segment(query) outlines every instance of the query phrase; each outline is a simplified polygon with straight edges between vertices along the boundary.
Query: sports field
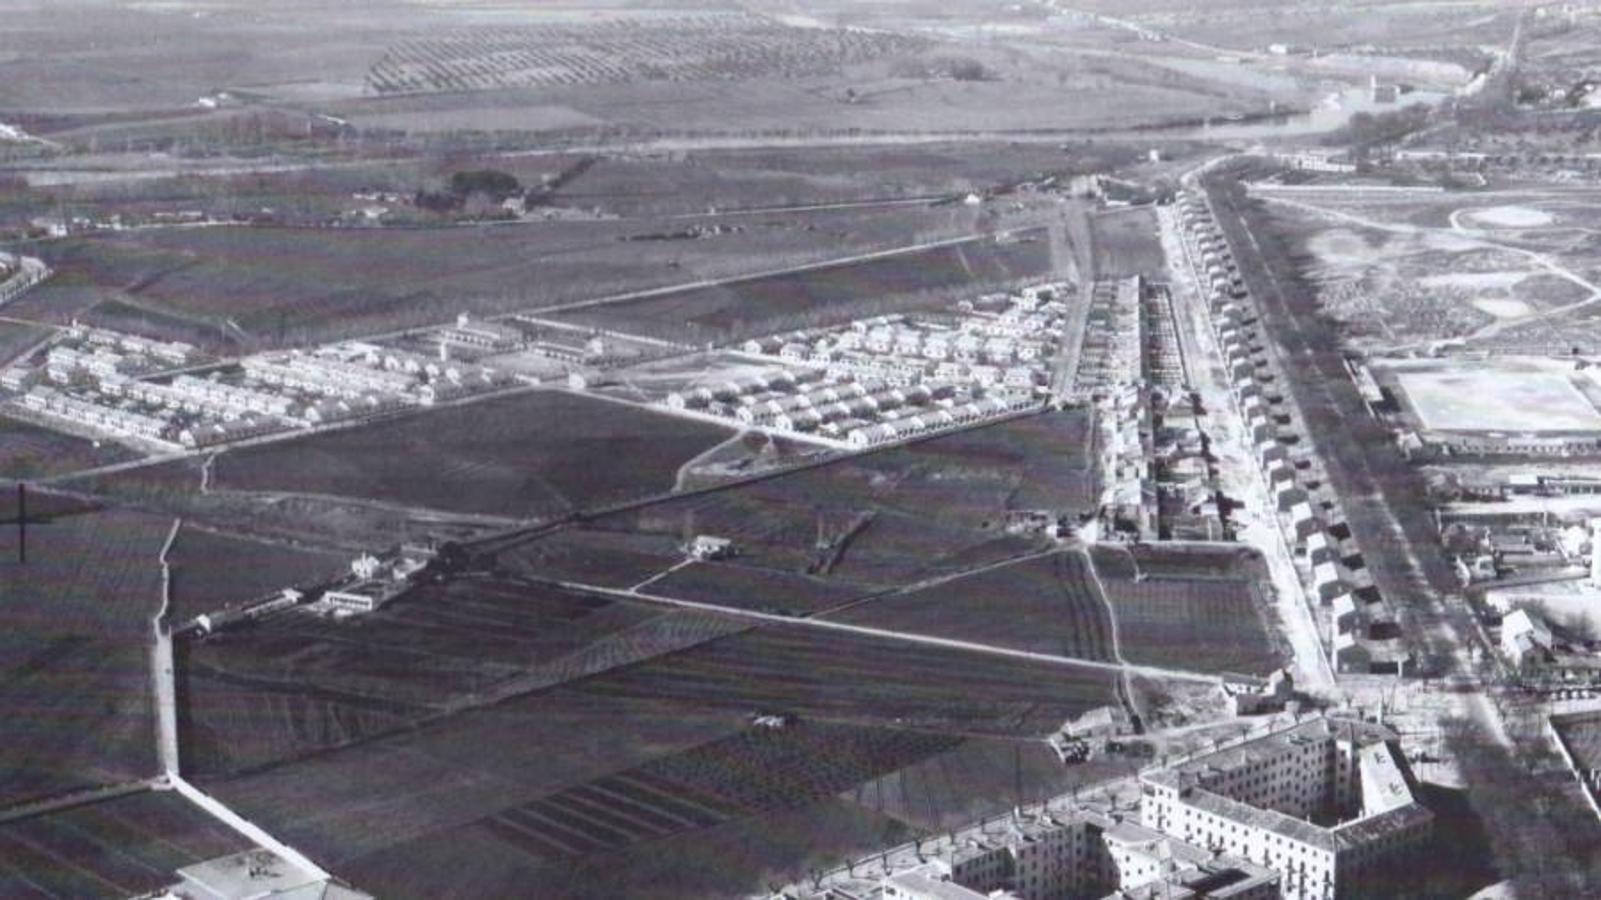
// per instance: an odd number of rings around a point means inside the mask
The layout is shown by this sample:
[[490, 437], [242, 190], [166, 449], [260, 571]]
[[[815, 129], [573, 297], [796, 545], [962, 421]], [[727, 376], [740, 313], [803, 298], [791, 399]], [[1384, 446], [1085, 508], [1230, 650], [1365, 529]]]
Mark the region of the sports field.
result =
[[1601, 430], [1601, 414], [1567, 376], [1553, 372], [1514, 372], [1484, 368], [1402, 372], [1395, 376], [1426, 429], [1442, 431], [1552, 432]]

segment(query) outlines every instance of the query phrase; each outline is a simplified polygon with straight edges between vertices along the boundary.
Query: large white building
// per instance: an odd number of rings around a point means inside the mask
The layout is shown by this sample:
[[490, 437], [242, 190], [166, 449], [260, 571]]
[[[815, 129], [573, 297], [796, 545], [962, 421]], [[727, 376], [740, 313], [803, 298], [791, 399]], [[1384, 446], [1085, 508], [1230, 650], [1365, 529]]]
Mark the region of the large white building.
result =
[[1268, 900], [1279, 897], [1277, 873], [1238, 857], [1222, 855], [1176, 839], [1139, 824], [1087, 808], [1067, 814], [1030, 814], [1016, 816], [972, 836], [948, 856], [933, 858], [926, 864], [882, 878], [879, 888], [884, 900], [1061, 900], [1085, 897], [1217, 898], [1229, 900]]
[[1287, 722], [1257, 735], [1141, 773], [1142, 793], [1137, 818], [1113, 808], [1061, 801], [984, 822], [908, 852], [878, 856], [879, 871], [862, 879], [851, 867], [849, 878], [809, 886], [793, 885], [778, 897], [790, 898], [881, 897], [885, 900], [1073, 900], [1092, 896], [1115, 900], [1251, 900], [1387, 896], [1407, 881], [1404, 870], [1432, 830], [1433, 815], [1415, 800], [1415, 785], [1390, 728], [1356, 719], [1318, 716]]
[[1384, 726], [1347, 718], [1318, 717], [1272, 733], [1141, 774], [1143, 824], [1202, 847], [1237, 856], [1280, 872], [1282, 896], [1299, 900], [1317, 900], [1370, 895], [1377, 885], [1428, 838], [1434, 816], [1415, 799], [1415, 784], [1393, 731]]

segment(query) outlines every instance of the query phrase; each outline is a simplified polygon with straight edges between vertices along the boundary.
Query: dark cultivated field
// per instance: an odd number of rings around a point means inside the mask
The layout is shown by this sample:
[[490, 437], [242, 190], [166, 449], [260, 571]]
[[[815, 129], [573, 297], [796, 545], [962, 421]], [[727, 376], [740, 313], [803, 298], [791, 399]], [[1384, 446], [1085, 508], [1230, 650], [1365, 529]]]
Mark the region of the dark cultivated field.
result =
[[603, 696], [563, 687], [520, 697], [346, 749], [316, 754], [284, 764], [205, 785], [231, 806], [310, 856], [337, 868], [359, 858], [411, 840], [465, 826], [571, 787], [733, 734], [746, 727], [743, 714], [652, 701]]
[[177, 622], [192, 615], [217, 610], [249, 601], [281, 588], [315, 584], [344, 573], [350, 560], [343, 554], [266, 542], [207, 530], [187, 524], [181, 529], [168, 558], [173, 565], [172, 613]]
[[1268, 617], [1268, 605], [1262, 594], [1264, 573], [1260, 559], [1247, 550], [1202, 551], [1147, 545], [1133, 548], [1099, 547], [1091, 551], [1118, 621], [1121, 651], [1132, 664], [1171, 665], [1196, 671], [1266, 674], [1285, 662], [1276, 647]]
[[[1131, 157], [1128, 148], [1104, 143], [1063, 148], [1042, 144], [979, 144], [745, 149], [686, 154], [682, 157], [605, 157], [554, 193], [552, 203], [599, 208], [621, 215], [703, 212], [709, 205], [726, 210], [923, 197], [950, 197], [1015, 181], [1020, 175], [1044, 172], [1090, 171]], [[507, 160], [501, 163], [527, 183], [534, 183], [553, 166], [538, 157]]]
[[[963, 742], [958, 738], [889, 729], [802, 722], [779, 730], [750, 729], [502, 811], [461, 828], [438, 833], [352, 863], [352, 873], [371, 872], [369, 888], [385, 886], [387, 896], [427, 896], [444, 887], [437, 874], [417, 872], [405, 859], [430, 859], [444, 848], [483, 860], [470, 877], [483, 893], [519, 873], [539, 872], [540, 884], [560, 886], [555, 896], [634, 896], [642, 891], [647, 880], [666, 879], [651, 895], [719, 896], [747, 889], [773, 869], [788, 870], [812, 859], [868, 849], [876, 837], [894, 841], [910, 835], [862, 805], [832, 798], [881, 772], [889, 773]], [[797, 831], [793, 824], [810, 820], [821, 830]], [[725, 856], [707, 853], [707, 844], [731, 852]], [[740, 835], [740, 844], [729, 845], [730, 834]], [[661, 861], [650, 864], [653, 849]], [[873, 823], [865, 834], [859, 825]]]
[[[25, 317], [34, 310], [58, 322], [67, 308], [95, 322], [157, 337], [186, 340], [224, 351], [291, 345], [439, 324], [463, 311], [484, 314], [532, 309], [811, 263], [963, 233], [951, 210], [906, 208], [852, 216], [828, 212], [790, 214], [773, 223], [736, 222], [714, 236], [692, 240], [629, 240], [697, 225], [690, 219], [528, 221], [502, 225], [357, 228], [238, 226], [191, 229], [151, 229], [133, 233], [75, 237], [35, 247], [60, 274], [44, 287], [56, 301], [37, 300], [7, 313]], [[970, 263], [979, 277], [1014, 277], [1002, 269], [1031, 256], [1005, 248], [953, 257], [939, 268], [948, 277]], [[864, 276], [859, 286], [871, 289], [877, 282]]]
[[646, 592], [671, 597], [749, 609], [800, 614], [817, 612], [858, 598], [872, 592], [872, 588], [842, 580], [740, 565], [737, 561], [692, 564], [642, 588]]
[[798, 626], [774, 626], [721, 640], [583, 681], [579, 690], [597, 695], [668, 699], [716, 710], [790, 712], [804, 717], [868, 723], [895, 723], [905, 727], [963, 733], [1044, 734], [1089, 708], [1114, 702], [1112, 676], [1103, 671], [1021, 661], [880, 639], [828, 633]]
[[160, 604], [159, 552], [172, 522], [163, 518], [119, 511], [96, 511], [56, 518], [29, 527], [27, 564], [18, 563], [16, 529], [0, 527], [0, 602], [6, 626], [0, 633], [0, 708], [10, 712], [11, 724], [0, 746], [0, 800], [13, 801], [148, 776], [156, 769], [149, 686], [149, 620]]
[[1257, 585], [1251, 581], [1151, 579], [1136, 583], [1110, 579], [1106, 586], [1118, 618], [1123, 655], [1133, 664], [1180, 665], [1191, 670], [1264, 674], [1283, 665], [1285, 660], [1274, 648], [1263, 620], [1263, 604]]
[[548, 686], [703, 641], [738, 628], [699, 614], [673, 612], [531, 585], [463, 578], [447, 585], [426, 585], [361, 619], [338, 622], [303, 614], [283, 615], [190, 644], [185, 660], [185, 747], [198, 772], [233, 772], [372, 737], [409, 723]]
[[1105, 606], [1082, 553], [1071, 551], [1033, 558], [917, 590], [867, 602], [836, 616], [842, 621], [1070, 657], [1111, 660], [1110, 624]]
[[964, 740], [959, 746], [856, 787], [848, 796], [863, 806], [891, 816], [916, 828], [937, 833], [967, 825], [981, 818], [1006, 813], [1015, 805], [1035, 802], [1082, 786], [1130, 774], [1138, 765], [1126, 757], [1102, 757], [1090, 762], [1065, 766], [1044, 742], [985, 738]]
[[[52, 330], [45, 327], [6, 321], [0, 323], [0, 366], [6, 365], [52, 334]], [[3, 311], [7, 315], [11, 315], [9, 306]]]
[[104, 295], [85, 277], [69, 273], [59, 273], [41, 284], [35, 286], [19, 297], [5, 305], [4, 314], [10, 318], [57, 325], [65, 325], [104, 299]]
[[435, 411], [221, 455], [215, 466], [215, 489], [334, 495], [445, 511], [523, 518], [545, 518], [672, 490], [679, 465], [728, 435], [725, 428], [559, 391], [541, 391]]
[[[32, 479], [137, 458], [135, 453], [114, 443], [104, 442], [98, 446], [86, 439], [48, 429], [0, 414], [0, 479]], [[0, 487], [11, 491], [12, 485], [0, 480]]]
[[252, 844], [175, 793], [147, 792], [0, 826], [0, 895], [19, 900], [38, 898], [126, 897], [145, 894], [176, 882], [176, 868], [249, 849]]
[[515, 896], [533, 882], [539, 885], [540, 895], [555, 900], [595, 900], [639, 896], [683, 900], [745, 896], [762, 886], [781, 884], [815, 870], [913, 839], [915, 833], [901, 822], [847, 800], [830, 799], [757, 817], [735, 819], [705, 828], [581, 857], [551, 859], [529, 851], [538, 841], [521, 831], [496, 833], [482, 826], [435, 834], [355, 861], [345, 871], [352, 879], [388, 898], [423, 898], [450, 895], [454, 890], [468, 896]]
[[[370, 890], [398, 897], [432, 897], [464, 884], [492, 893], [519, 878], [533, 878], [555, 896], [591, 897], [633, 895], [656, 879], [666, 896], [722, 896], [744, 892], [768, 875], [788, 874], [911, 836], [912, 828], [873, 807], [895, 808], [889, 786], [896, 773], [958, 751], [973, 733], [1038, 736], [1092, 706], [1114, 702], [1112, 679], [1101, 673], [780, 626], [727, 637], [570, 679], [561, 685], [394, 734], [206, 784], [231, 805]], [[909, 787], [915, 798], [961, 810], [1000, 801], [1004, 741], [926, 770]], [[798, 714], [799, 722], [775, 731], [750, 726], [755, 711]], [[954, 766], [983, 775], [971, 784], [928, 781]], [[1033, 759], [1027, 765], [1027, 790], [1056, 783]], [[453, 877], [436, 863], [446, 857], [462, 868]], [[732, 854], [718, 865], [707, 847]]]
[[520, 543], [496, 555], [496, 563], [510, 572], [535, 579], [575, 582], [611, 588], [627, 588], [663, 573], [684, 559], [683, 536], [666, 534], [644, 534], [574, 527], [560, 529], [537, 539]]
[[[914, 580], [1004, 560], [1042, 546], [1034, 541], [1003, 534], [1006, 511], [1045, 507], [1070, 516], [1090, 508], [1098, 478], [1081, 411], [1067, 411], [1023, 418], [698, 495], [677, 498], [595, 519], [591, 528], [682, 540], [700, 532], [734, 539], [742, 566], [822, 576], [871, 587], [903, 587]], [[789, 607], [788, 597], [775, 606]]]
[[683, 339], [714, 340], [773, 330], [790, 325], [814, 324], [849, 319], [889, 308], [888, 303], [896, 298], [924, 298], [927, 305], [944, 305], [950, 288], [974, 291], [986, 286], [1046, 275], [1051, 265], [1049, 243], [1036, 231], [1029, 241], [1002, 245], [984, 237], [964, 243], [790, 274], [744, 280], [715, 287], [683, 291], [571, 311], [556, 317], [576, 324]]

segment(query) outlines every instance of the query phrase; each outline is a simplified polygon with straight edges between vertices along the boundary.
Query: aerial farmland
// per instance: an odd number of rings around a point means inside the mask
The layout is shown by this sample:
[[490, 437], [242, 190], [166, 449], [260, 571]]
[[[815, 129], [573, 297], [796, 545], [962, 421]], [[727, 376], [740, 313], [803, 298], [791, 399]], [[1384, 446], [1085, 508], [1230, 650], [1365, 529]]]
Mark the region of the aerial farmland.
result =
[[1050, 2], [569, 0], [534, 3], [64, 0], [6, 5], [0, 46], [0, 718], [0, 896], [53, 898], [498, 897], [831, 900], [1124, 897], [1595, 896], [1601, 877], [1592, 727], [1601, 686], [1601, 380], [1601, 265], [1596, 262], [1596, 14], [1582, 3], [1054, 0]]

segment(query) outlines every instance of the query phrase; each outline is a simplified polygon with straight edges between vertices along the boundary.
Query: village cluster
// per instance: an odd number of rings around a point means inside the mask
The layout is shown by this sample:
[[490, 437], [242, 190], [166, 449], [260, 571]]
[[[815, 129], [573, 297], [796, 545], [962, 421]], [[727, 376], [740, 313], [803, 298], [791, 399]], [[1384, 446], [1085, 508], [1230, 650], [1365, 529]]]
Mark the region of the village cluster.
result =
[[451, 359], [449, 349], [454, 339], [444, 332], [437, 336], [438, 355], [362, 342], [344, 342], [314, 349], [256, 354], [230, 364], [210, 362], [196, 349], [183, 343], [154, 341], [76, 323], [53, 340], [33, 364], [18, 364], [0, 374], [0, 387], [15, 394], [14, 404], [35, 415], [144, 449], [165, 452], [204, 448], [262, 436], [328, 425], [411, 406], [426, 406], [503, 386], [509, 379], [495, 369]]
[[671, 410], [736, 423], [740, 427], [794, 436], [839, 448], [863, 449], [1040, 406], [1049, 391], [1050, 374], [1067, 312], [1067, 303], [1058, 297], [1065, 285], [1048, 284], [962, 302], [951, 314], [884, 315], [860, 319], [841, 327], [801, 330], [747, 341], [739, 348], [745, 356], [778, 367], [751, 375], [704, 384], [668, 395], [663, 402]]

